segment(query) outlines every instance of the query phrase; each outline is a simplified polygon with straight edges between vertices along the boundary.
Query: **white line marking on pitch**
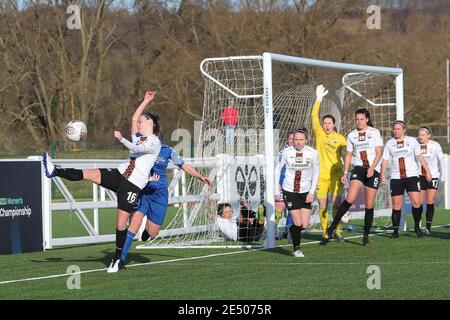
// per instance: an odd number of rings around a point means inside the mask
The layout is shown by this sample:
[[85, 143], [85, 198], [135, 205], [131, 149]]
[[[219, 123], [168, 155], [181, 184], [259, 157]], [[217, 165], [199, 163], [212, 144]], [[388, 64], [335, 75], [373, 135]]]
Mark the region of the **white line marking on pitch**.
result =
[[[125, 266], [128, 268], [140, 266], [152, 265], [183, 261], [195, 260], [227, 255], [236, 254], [265, 250], [265, 248], [259, 248], [257, 249], [252, 249], [240, 251], [235, 251], [226, 253], [212, 254], [207, 255], [203, 256], [190, 257], [186, 258], [179, 258], [175, 259], [158, 261], [142, 263], [134, 264]], [[0, 285], [21, 282], [39, 280], [49, 279], [62, 277], [66, 277], [78, 274], [91, 273], [96, 272], [105, 271], [109, 268], [102, 268], [100, 269], [95, 269], [83, 271], [72, 273], [68, 273], [53, 275], [38, 277], [21, 279], [2, 281], [1, 280]]]
[[[209, 258], [214, 257], [230, 255], [237, 254], [267, 250], [268, 249], [262, 248], [256, 249], [250, 249], [230, 252], [224, 253], [212, 254], [201, 256], [192, 257], [158, 261], [142, 263], [127, 265], [127, 268], [150, 265], [161, 264], [183, 261], [196, 260]], [[0, 285], [22, 282], [31, 281], [41, 280], [72, 276], [76, 274], [82, 274], [98, 272], [107, 270], [107, 268], [103, 268], [99, 269], [95, 269], [77, 272], [75, 273], [68, 273], [53, 275], [13, 280], [1, 281]], [[356, 263], [319, 263], [321, 262], [313, 263], [306, 263], [302, 262], [297, 264], [358, 264]], [[320, 241], [311, 241], [303, 243], [303, 245], [314, 244], [320, 243]], [[445, 224], [432, 227], [432, 228], [436, 228], [446, 226], [450, 226], [450, 224]], [[346, 238], [349, 239], [359, 238], [363, 235], [359, 235]], [[276, 247], [292, 246], [289, 244], [287, 245], [281, 245]], [[450, 263], [448, 262], [433, 262], [436, 263]], [[369, 236], [375, 236], [380, 234], [372, 234]], [[360, 263], [363, 264], [368, 264], [366, 263]]]
[[[364, 263], [360, 262], [294, 262], [272, 263], [239, 263], [239, 265], [250, 265], [254, 266], [255, 265], [273, 266], [296, 265], [414, 265], [441, 264], [450, 264], [450, 261], [439, 261], [431, 262], [427, 261], [421, 262], [408, 262], [410, 261], [402, 262], [378, 262], [365, 262]], [[235, 263], [208, 263], [207, 266], [217, 266], [221, 267], [226, 266], [235, 266]], [[198, 266], [202, 264], [178, 263], [174, 263], [169, 266]]]

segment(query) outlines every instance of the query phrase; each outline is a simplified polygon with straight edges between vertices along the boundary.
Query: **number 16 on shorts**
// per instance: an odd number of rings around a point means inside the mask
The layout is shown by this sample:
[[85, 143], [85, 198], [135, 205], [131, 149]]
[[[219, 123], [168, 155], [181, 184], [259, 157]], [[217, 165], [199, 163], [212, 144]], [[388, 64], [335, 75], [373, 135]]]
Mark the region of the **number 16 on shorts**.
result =
[[137, 196], [137, 194], [133, 192], [128, 192], [127, 201], [131, 204], [135, 203]]

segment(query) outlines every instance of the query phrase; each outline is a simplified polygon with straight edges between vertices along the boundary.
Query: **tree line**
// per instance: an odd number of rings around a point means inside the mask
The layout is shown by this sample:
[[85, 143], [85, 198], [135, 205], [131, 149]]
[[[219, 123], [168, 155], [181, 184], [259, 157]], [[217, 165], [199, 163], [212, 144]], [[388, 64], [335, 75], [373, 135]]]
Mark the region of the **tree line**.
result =
[[[381, 9], [381, 29], [371, 30], [366, 27], [367, 7], [374, 1], [358, 0], [239, 0], [192, 0], [170, 1], [140, 0], [128, 1], [110, 0], [68, 1], [61, 0], [23, 1], [4, 0], [0, 5], [0, 131], [1, 137], [0, 152], [9, 153], [47, 149], [51, 141], [64, 141], [63, 130], [65, 123], [72, 119], [80, 119], [88, 124], [89, 138], [82, 146], [91, 149], [121, 149], [112, 136], [113, 130], [129, 131], [130, 116], [148, 88], [157, 91], [157, 96], [150, 109], [162, 117], [166, 140], [170, 140], [170, 133], [177, 128], [184, 128], [193, 132], [193, 121], [201, 120], [204, 83], [198, 65], [206, 57], [261, 54], [266, 51], [336, 61], [402, 67], [405, 71], [405, 117], [412, 126], [426, 123], [443, 129], [446, 123], [445, 63], [450, 54], [450, 4], [447, 0], [379, 1]], [[67, 7], [74, 4], [78, 5], [81, 13], [81, 28], [69, 29]]]

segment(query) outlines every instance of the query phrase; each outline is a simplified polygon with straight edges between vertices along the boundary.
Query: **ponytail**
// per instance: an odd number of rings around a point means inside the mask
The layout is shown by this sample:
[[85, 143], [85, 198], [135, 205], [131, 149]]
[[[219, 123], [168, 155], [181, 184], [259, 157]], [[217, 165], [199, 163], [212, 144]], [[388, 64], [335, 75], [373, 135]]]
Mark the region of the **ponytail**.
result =
[[164, 138], [163, 137], [162, 130], [160, 122], [160, 119], [158, 115], [155, 115], [149, 112], [147, 112], [144, 114], [147, 118], [148, 119], [152, 119], [153, 123], [153, 134], [157, 136], [160, 139]]

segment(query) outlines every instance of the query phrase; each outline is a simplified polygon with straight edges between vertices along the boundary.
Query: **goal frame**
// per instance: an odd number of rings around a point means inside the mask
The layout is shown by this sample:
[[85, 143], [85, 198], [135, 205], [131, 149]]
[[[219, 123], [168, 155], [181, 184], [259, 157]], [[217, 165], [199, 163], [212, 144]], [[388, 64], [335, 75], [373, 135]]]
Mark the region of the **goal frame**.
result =
[[[242, 96], [228, 88], [205, 72], [202, 68], [206, 62], [211, 61], [249, 59], [262, 59], [263, 63], [263, 90], [262, 97], [264, 112], [264, 140], [265, 147], [264, 151], [265, 161], [266, 182], [274, 181], [274, 168], [273, 164], [274, 154], [273, 108], [273, 90], [272, 67], [273, 63], [277, 62], [297, 65], [302, 66], [340, 70], [344, 70], [350, 72], [368, 72], [378, 74], [386, 74], [395, 76], [396, 104], [396, 116], [397, 120], [404, 120], [404, 114], [403, 75], [403, 68], [385, 67], [338, 62], [300, 57], [267, 52], [263, 52], [262, 56], [241, 56], [214, 58], [204, 59], [200, 65], [200, 69], [203, 75], [211, 80], [237, 98], [259, 98], [261, 95]], [[276, 234], [275, 213], [274, 183], [266, 183], [265, 189], [266, 193], [265, 197], [267, 212], [267, 236], [264, 243], [264, 248], [273, 248], [276, 246], [275, 239]]]

